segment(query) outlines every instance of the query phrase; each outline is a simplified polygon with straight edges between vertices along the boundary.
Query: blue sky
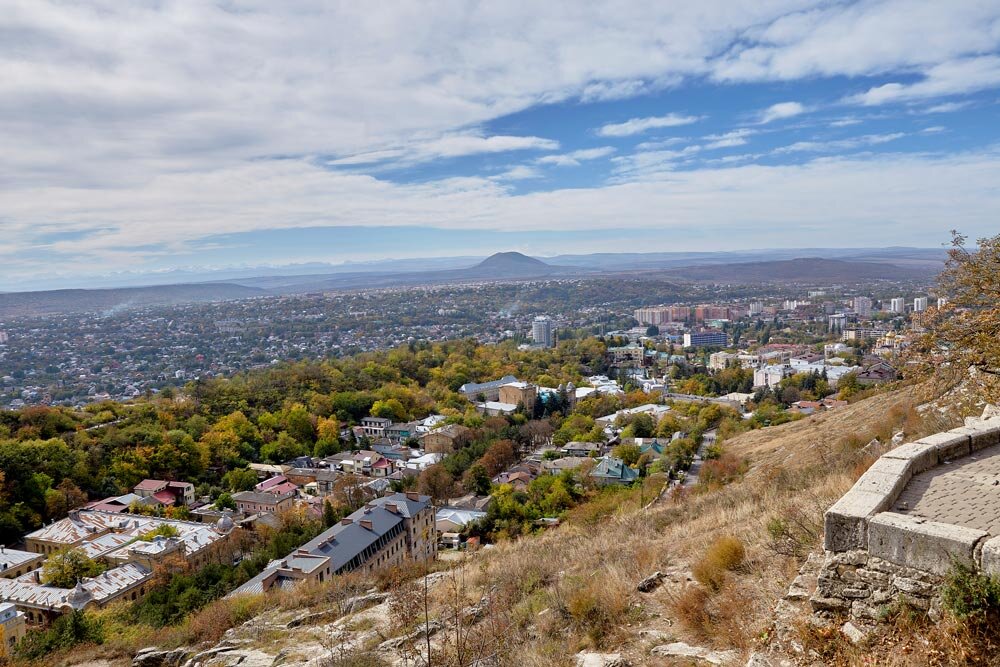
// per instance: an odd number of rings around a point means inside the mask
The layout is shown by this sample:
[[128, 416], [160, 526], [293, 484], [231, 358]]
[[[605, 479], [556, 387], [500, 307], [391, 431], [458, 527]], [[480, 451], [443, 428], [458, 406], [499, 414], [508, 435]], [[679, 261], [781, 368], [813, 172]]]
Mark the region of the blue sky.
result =
[[978, 2], [735, 2], [590, 4], [586, 3], [387, 3], [374, 7], [306, 2], [203, 3], [175, 0], [147, 5], [6, 0], [0, 33], [0, 290], [52, 277], [85, 285], [89, 276], [186, 268], [367, 260], [391, 257], [473, 255], [513, 249], [537, 255], [601, 251], [725, 250], [776, 247], [941, 245], [954, 227], [975, 237], [1000, 232], [1000, 4]]

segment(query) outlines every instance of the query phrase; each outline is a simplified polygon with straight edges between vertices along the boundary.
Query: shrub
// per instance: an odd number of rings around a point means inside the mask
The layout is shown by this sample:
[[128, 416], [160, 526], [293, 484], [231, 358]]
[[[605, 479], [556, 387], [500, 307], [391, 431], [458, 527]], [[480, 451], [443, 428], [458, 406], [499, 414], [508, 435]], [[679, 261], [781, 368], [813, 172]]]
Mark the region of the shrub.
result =
[[977, 573], [963, 564], [956, 562], [946, 578], [942, 593], [942, 601], [945, 609], [958, 619], [972, 626], [984, 629], [1000, 627], [1000, 579]]
[[724, 536], [717, 539], [709, 548], [704, 555], [692, 568], [692, 573], [697, 581], [713, 592], [719, 591], [725, 581], [727, 572], [737, 569], [742, 563], [745, 557], [745, 549], [742, 543], [738, 538], [731, 536]]
[[705, 588], [688, 585], [671, 601], [670, 605], [676, 619], [690, 632], [702, 639], [711, 637], [714, 633], [714, 624], [708, 609], [710, 594]]
[[571, 590], [566, 598], [566, 610], [576, 627], [586, 633], [595, 646], [599, 645], [604, 638], [623, 622], [623, 617], [629, 612], [627, 591], [605, 577], [598, 580], [593, 579]]

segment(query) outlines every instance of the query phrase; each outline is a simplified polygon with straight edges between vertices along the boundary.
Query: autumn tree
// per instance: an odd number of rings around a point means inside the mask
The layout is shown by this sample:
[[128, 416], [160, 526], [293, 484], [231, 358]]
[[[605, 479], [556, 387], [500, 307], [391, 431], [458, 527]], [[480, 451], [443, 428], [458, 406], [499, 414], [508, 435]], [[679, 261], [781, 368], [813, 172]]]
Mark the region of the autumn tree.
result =
[[454, 480], [452, 476], [444, 466], [437, 464], [429, 467], [422, 471], [418, 478], [417, 488], [421, 494], [428, 495], [436, 502], [447, 499], [451, 496], [454, 489]]
[[1000, 235], [978, 239], [976, 249], [966, 248], [968, 237], [953, 231], [952, 244], [945, 267], [938, 280], [939, 296], [946, 298], [944, 305], [931, 307], [919, 317], [918, 323], [925, 331], [913, 347], [913, 359], [928, 372], [938, 372], [949, 367], [963, 373], [971, 368], [993, 377], [1000, 376]]

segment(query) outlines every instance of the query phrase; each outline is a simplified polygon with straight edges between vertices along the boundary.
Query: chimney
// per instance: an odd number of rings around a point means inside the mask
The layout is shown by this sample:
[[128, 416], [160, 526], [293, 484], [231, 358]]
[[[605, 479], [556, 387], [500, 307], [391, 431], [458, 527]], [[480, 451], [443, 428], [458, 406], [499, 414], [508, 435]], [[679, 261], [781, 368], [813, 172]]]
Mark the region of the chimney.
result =
[[419, 501], [420, 497], [418, 493], [416, 492], [411, 491], [407, 491], [405, 494], [407, 499], [411, 500], [412, 501]]
[[369, 530], [373, 530], [373, 526], [372, 521], [367, 519], [364, 519], [359, 522], [362, 527]]
[[349, 525], [353, 523], [353, 521], [350, 517], [346, 517], [341, 520], [341, 524], [344, 525]]
[[386, 503], [384, 506], [386, 510], [391, 512], [395, 514], [399, 514], [398, 506], [394, 503]]

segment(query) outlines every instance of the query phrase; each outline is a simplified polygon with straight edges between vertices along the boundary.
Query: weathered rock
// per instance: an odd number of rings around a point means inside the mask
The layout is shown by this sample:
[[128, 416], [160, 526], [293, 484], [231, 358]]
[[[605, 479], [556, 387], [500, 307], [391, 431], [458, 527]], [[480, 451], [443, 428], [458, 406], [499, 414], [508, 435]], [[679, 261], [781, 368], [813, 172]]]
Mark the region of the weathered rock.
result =
[[577, 667], [627, 667], [628, 661], [623, 658], [620, 653], [604, 653], [588, 652], [584, 651], [576, 654], [576, 663]]
[[651, 651], [651, 655], [666, 657], [682, 657], [698, 659], [713, 665], [723, 665], [732, 662], [738, 655], [736, 651], [718, 651], [702, 647], [692, 646], [683, 642], [672, 642], [674, 643], [654, 647]]
[[383, 651], [388, 650], [395, 650], [406, 644], [423, 638], [428, 635], [432, 636], [442, 629], [443, 624], [438, 621], [432, 620], [411, 633], [400, 637], [395, 637], [382, 642], [379, 646], [379, 650]]
[[186, 647], [165, 650], [157, 647], [148, 647], [139, 651], [133, 659], [132, 663], [133, 667], [176, 667], [182, 664], [191, 651]]
[[795, 664], [788, 659], [778, 656], [774, 656], [758, 651], [754, 651], [749, 657], [745, 667], [791, 667]]
[[285, 624], [285, 628], [293, 628], [305, 625], [317, 624], [335, 620], [341, 616], [359, 611], [366, 608], [382, 603], [389, 597], [389, 593], [367, 593], [349, 599], [329, 609], [318, 612], [306, 613], [292, 619]]
[[860, 628], [852, 622], [848, 621], [841, 627], [841, 631], [852, 643], [857, 644], [861, 642], [866, 638], [868, 633]]
[[975, 567], [974, 553], [977, 543], [987, 536], [987, 532], [966, 527], [936, 522], [891, 512], [882, 512], [871, 519], [868, 526], [869, 554], [902, 565], [944, 576], [950, 569], [955, 560], [971, 567]]
[[657, 571], [640, 581], [636, 588], [640, 592], [651, 592], [660, 586], [665, 576], [662, 572]]

